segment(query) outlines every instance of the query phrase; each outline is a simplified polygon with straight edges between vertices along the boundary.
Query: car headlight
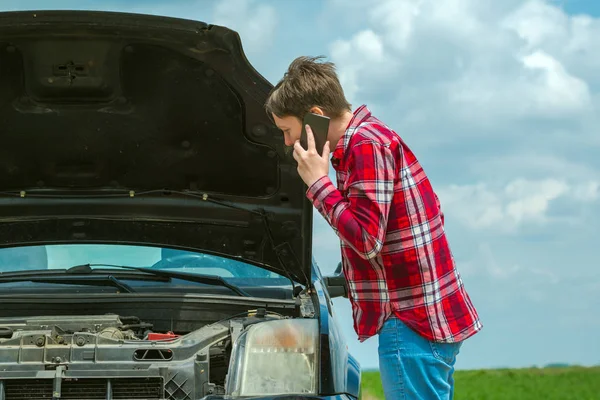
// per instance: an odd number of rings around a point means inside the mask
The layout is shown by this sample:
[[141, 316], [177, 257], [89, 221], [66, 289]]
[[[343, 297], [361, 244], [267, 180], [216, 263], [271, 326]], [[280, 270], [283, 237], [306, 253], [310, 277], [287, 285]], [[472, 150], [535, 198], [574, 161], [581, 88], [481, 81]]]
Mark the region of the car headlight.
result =
[[314, 319], [285, 319], [254, 324], [241, 334], [233, 347], [229, 372], [227, 380], [227, 393], [237, 397], [270, 395], [297, 394], [315, 394], [317, 389], [318, 339], [318, 322]]

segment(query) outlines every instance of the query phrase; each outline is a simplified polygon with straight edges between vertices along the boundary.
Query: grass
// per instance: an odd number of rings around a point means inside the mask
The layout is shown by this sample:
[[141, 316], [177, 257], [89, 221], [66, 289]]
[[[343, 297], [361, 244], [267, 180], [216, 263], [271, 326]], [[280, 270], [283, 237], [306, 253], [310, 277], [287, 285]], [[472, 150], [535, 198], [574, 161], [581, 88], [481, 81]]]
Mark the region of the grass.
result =
[[[455, 393], [454, 400], [588, 400], [600, 400], [600, 367], [571, 367], [558, 367], [510, 369], [472, 370], [460, 370], [455, 373]], [[378, 372], [364, 372], [362, 380], [362, 400], [368, 400], [385, 399]]]

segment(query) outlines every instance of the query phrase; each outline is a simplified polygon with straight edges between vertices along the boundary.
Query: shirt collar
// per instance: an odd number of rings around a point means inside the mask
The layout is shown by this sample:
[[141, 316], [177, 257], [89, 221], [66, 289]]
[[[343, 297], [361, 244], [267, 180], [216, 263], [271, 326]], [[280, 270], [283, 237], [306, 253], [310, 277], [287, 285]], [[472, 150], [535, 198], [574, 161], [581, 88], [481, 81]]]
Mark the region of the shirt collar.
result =
[[361, 124], [367, 119], [371, 117], [371, 113], [367, 106], [364, 104], [359, 107], [353, 112], [353, 116], [348, 124], [344, 133], [340, 139], [333, 153], [332, 160], [334, 167], [338, 165], [344, 154], [347, 148], [351, 138], [354, 133]]

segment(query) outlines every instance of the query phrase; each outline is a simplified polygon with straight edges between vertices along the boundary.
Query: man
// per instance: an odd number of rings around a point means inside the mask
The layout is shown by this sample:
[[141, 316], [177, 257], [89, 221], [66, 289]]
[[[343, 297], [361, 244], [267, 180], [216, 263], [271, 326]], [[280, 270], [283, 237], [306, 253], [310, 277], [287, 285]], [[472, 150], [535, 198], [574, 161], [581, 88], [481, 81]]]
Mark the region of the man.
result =
[[[319, 61], [319, 57], [299, 57], [291, 63], [287, 72], [271, 93], [265, 108], [282, 131], [286, 146], [293, 146], [299, 174], [308, 187], [307, 196], [340, 238], [343, 268], [349, 287], [349, 299], [353, 307], [354, 328], [361, 342], [374, 335], [379, 335], [379, 364], [386, 399], [452, 399], [454, 387], [453, 375], [455, 360], [463, 341], [480, 330], [482, 325], [460, 278], [444, 230], [444, 218], [438, 198], [419, 162], [400, 136], [375, 117], [364, 104], [353, 112], [345, 97], [333, 64]], [[324, 115], [332, 119], [322, 157], [316, 150], [312, 132], [307, 125], [308, 149], [303, 149], [299, 142], [303, 117], [308, 112]], [[331, 162], [337, 173], [337, 188], [328, 177], [330, 153]]]

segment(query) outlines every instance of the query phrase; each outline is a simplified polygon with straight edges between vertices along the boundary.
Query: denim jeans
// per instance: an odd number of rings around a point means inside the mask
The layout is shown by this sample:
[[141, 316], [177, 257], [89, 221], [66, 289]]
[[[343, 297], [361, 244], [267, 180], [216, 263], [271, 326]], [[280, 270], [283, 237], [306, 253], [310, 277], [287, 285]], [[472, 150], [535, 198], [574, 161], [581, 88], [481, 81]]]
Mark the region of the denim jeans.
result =
[[380, 372], [386, 400], [452, 400], [454, 391], [454, 365], [462, 343], [442, 343], [432, 342], [421, 336], [397, 318], [392, 316], [385, 323], [379, 334], [379, 356]]

